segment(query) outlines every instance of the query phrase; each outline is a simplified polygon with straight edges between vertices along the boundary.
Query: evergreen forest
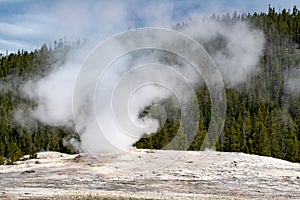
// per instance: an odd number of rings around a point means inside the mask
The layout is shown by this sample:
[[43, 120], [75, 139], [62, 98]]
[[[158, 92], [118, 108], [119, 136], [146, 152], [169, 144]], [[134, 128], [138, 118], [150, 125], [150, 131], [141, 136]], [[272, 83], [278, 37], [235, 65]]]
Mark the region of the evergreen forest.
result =
[[[230, 152], [241, 152], [273, 157], [295, 162], [300, 162], [300, 88], [295, 88], [291, 90], [288, 86], [291, 77], [298, 77], [300, 82], [300, 10], [295, 7], [291, 10], [284, 9], [277, 13], [274, 8], [269, 7], [268, 13], [238, 14], [218, 16], [214, 15], [209, 18], [221, 23], [234, 23], [238, 21], [244, 21], [248, 23], [254, 28], [262, 30], [265, 36], [266, 41], [264, 50], [259, 62], [260, 71], [247, 82], [233, 88], [226, 88], [227, 102], [227, 112], [224, 127], [215, 146], [216, 150]], [[64, 57], [70, 49], [79, 44], [66, 45], [61, 39], [51, 47], [44, 45], [39, 49], [31, 52], [24, 50], [5, 55], [0, 55], [0, 141], [0, 164], [12, 164], [25, 154], [34, 157], [38, 151], [57, 151], [67, 153], [77, 153], [70, 144], [66, 144], [66, 140], [76, 134], [71, 128], [50, 126], [37, 121], [31, 121], [29, 126], [15, 120], [16, 113], [20, 108], [35, 107], [37, 103], [25, 97], [21, 92], [24, 82], [35, 78], [37, 74], [42, 77], [52, 70], [53, 63], [64, 62]], [[199, 107], [199, 114], [200, 119], [196, 136], [190, 141], [184, 127], [180, 127], [180, 111], [172, 108], [172, 104], [164, 101], [168, 115], [172, 115], [158, 132], [149, 137], [142, 138], [133, 145], [139, 148], [161, 149], [169, 143], [177, 132], [181, 135], [178, 140], [174, 142], [174, 149], [200, 150], [210, 122], [211, 103], [208, 90], [204, 85], [196, 89]], [[23, 123], [29, 123], [25, 119]]]

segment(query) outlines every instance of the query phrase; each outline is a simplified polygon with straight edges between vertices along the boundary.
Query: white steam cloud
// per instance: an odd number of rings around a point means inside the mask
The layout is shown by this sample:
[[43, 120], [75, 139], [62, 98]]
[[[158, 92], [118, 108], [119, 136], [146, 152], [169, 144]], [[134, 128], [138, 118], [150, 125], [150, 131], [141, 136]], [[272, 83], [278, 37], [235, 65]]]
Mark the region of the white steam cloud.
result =
[[[72, 126], [73, 120], [72, 99], [75, 82], [83, 60], [87, 57], [93, 46], [100, 41], [94, 36], [99, 33], [105, 35], [129, 27], [135, 27], [134, 23], [129, 16], [132, 16], [132, 11], [126, 4], [118, 2], [92, 6], [84, 3], [74, 4], [70, 9], [69, 4], [58, 4], [52, 12], [64, 18], [60, 27], [56, 28], [58, 34], [65, 35], [58, 30], [68, 27], [69, 32], [64, 36], [81, 36], [84, 28], [84, 33], [90, 42], [79, 49], [74, 49], [69, 52], [65, 63], [54, 67], [53, 71], [42, 79], [31, 81], [25, 84], [23, 91], [30, 98], [36, 100], [38, 106], [31, 112], [33, 117], [43, 123], [56, 126]], [[82, 87], [82, 100], [88, 104], [96, 100], [95, 113], [82, 107], [74, 112], [82, 113], [77, 128], [81, 137], [85, 142], [85, 147], [73, 140], [69, 142], [81, 149], [88, 149], [96, 152], [103, 151], [111, 151], [130, 148], [144, 133], [149, 134], [155, 132], [160, 126], [158, 120], [150, 117], [138, 118], [139, 114], [145, 107], [156, 103], [171, 96], [171, 92], [158, 86], [145, 86], [135, 92], [129, 101], [120, 94], [116, 104], [127, 105], [132, 121], [140, 125], [142, 129], [131, 130], [130, 136], [123, 134], [115, 120], [110, 105], [110, 98], [115, 86], [125, 73], [133, 69], [133, 56], [128, 55], [119, 59], [109, 67], [99, 84], [94, 96], [86, 96], [85, 88]], [[212, 21], [203, 21], [197, 17], [187, 12], [186, 16], [193, 16], [192, 23], [179, 30], [195, 39], [205, 46], [219, 37], [223, 40], [224, 44], [223, 48], [213, 51], [211, 55], [221, 72], [227, 86], [233, 87], [248, 80], [253, 74], [257, 73], [257, 67], [260, 55], [264, 46], [264, 38], [261, 31], [252, 29], [245, 23], [239, 22], [230, 26]], [[152, 3], [134, 14], [148, 26], [169, 26], [174, 23], [172, 4], [166, 3]], [[152, 76], [159, 80], [168, 80], [168, 88], [180, 90], [184, 97], [186, 88], [181, 88], [177, 78], [168, 71], [164, 70], [157, 72], [149, 64], [147, 74], [135, 74], [134, 71], [128, 73], [132, 84], [144, 79], [148, 76]], [[186, 63], [180, 67], [172, 64], [175, 69], [189, 79], [192, 84], [198, 82], [199, 78], [193, 72]], [[156, 62], [159, 58], [153, 54], [151, 59], [143, 54], [135, 64], [141, 64], [149, 62]], [[111, 46], [106, 53], [117, 51], [123, 44], [119, 46]], [[106, 135], [99, 135], [97, 130], [100, 122]], [[98, 6], [105, 7], [105, 12], [97, 12]], [[74, 21], [75, 16], [80, 16], [78, 21]], [[131, 87], [130, 84], [123, 87]], [[102, 99], [105, 95], [108, 99]]]
[[292, 71], [290, 76], [288, 80], [287, 81], [287, 87], [291, 93], [292, 92], [294, 94], [299, 95], [300, 93], [300, 68], [299, 68], [294, 71]]
[[[225, 82], [230, 88], [248, 80], [252, 76], [258, 72], [258, 64], [260, 56], [264, 47], [265, 41], [263, 33], [259, 30], [251, 29], [247, 23], [240, 22], [230, 25], [213, 21], [204, 22], [199, 18], [185, 29], [183, 31], [197, 40], [201, 43], [207, 43], [212, 42], [216, 39], [222, 40], [224, 44], [223, 48], [218, 50], [212, 50], [215, 52], [211, 52], [211, 55], [221, 71]], [[193, 17], [197, 19], [197, 15]]]

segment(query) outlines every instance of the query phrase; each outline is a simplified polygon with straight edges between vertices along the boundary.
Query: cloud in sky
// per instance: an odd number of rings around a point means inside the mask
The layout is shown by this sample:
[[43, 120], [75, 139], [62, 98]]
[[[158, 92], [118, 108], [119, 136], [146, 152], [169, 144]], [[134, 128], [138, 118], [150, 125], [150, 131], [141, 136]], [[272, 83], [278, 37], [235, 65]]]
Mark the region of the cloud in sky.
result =
[[284, 1], [276, 0], [263, 1], [259, 0], [250, 1], [232, 0], [215, 0], [211, 1], [207, 0], [203, 1], [191, 0], [181, 1], [177, 0], [169, 1], [157, 1], [159, 0], [148, 1], [144, 0], [140, 1], [133, 0], [125, 1], [77, 1], [79, 0], [72, 1], [68, 0], [56, 1], [44, 0], [46, 1], [33, 0], [29, 1], [19, 0], [7, 1], [9, 0], [0, 0], [0, 52], [14, 52], [19, 49], [32, 50], [40, 47], [43, 43], [52, 44], [54, 41], [64, 37], [72, 41], [77, 39], [91, 37], [89, 36], [104, 38], [108, 37], [117, 32], [136, 27], [149, 26], [162, 26], [166, 27], [173, 23], [188, 20], [192, 13], [195, 13], [209, 16], [214, 13], [223, 14], [229, 12], [238, 11], [239, 13], [258, 12], [266, 12], [269, 3], [277, 9], [282, 8], [292, 9], [294, 5], [300, 6], [300, 2], [297, 0]]

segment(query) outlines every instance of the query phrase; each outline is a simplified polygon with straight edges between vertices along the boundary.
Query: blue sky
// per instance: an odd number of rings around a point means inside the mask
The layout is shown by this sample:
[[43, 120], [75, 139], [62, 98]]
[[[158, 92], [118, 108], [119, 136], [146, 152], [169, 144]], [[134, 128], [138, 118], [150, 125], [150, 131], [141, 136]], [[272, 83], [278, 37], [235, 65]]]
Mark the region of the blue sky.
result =
[[125, 30], [131, 27], [142, 26], [167, 26], [173, 23], [187, 20], [195, 14], [208, 16], [214, 13], [224, 14], [228, 12], [231, 13], [236, 10], [239, 13], [267, 12], [269, 4], [277, 10], [285, 8], [291, 10], [295, 4], [300, 9], [300, 0], [294, 0], [217, 0], [179, 0], [167, 1], [151, 0], [107, 1], [101, 1], [91, 0], [87, 1], [71, 0], [0, 0], [0, 52], [5, 53], [7, 49], [10, 52], [14, 52], [19, 49], [32, 50], [38, 48], [44, 43], [49, 45], [60, 38], [66, 38], [71, 41], [84, 38], [95, 37], [107, 37], [114, 33]]

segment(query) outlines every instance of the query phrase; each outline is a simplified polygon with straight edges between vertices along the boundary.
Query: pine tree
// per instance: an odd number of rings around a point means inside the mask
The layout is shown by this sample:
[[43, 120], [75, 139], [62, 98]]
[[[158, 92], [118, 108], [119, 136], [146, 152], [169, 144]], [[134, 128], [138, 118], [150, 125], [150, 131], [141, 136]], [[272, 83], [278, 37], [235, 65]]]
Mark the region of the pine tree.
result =
[[8, 153], [7, 159], [8, 163], [8, 164], [12, 164], [16, 162], [22, 155], [22, 154], [21, 150], [20, 150], [15, 142], [14, 141], [11, 145], [10, 150]]
[[263, 123], [260, 123], [260, 147], [261, 145], [260, 155], [269, 156], [271, 156], [271, 143], [269, 138], [269, 134], [267, 130], [267, 129]]
[[166, 148], [166, 149], [171, 150], [187, 150], [189, 147], [189, 143], [187, 134], [184, 132], [184, 128], [181, 126], [180, 126], [177, 133], [173, 139], [172, 139], [170, 143]]

